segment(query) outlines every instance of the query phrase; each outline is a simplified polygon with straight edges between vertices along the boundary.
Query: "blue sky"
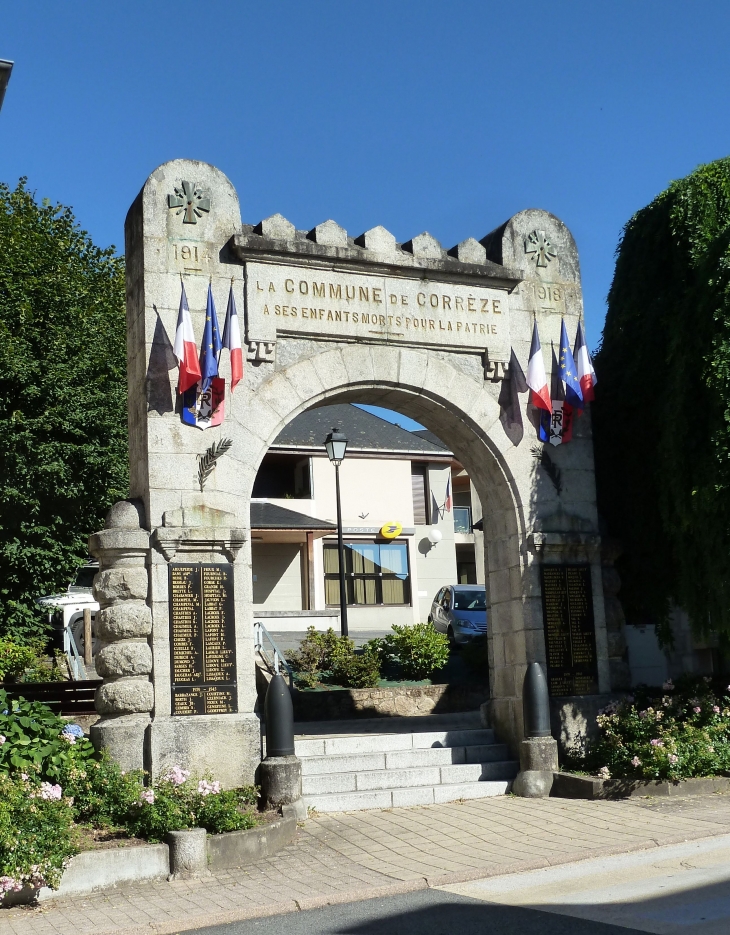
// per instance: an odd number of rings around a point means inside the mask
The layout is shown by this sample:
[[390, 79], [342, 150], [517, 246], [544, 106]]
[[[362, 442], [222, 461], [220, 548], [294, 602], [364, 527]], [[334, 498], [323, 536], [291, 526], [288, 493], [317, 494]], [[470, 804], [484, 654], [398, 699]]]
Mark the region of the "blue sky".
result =
[[355, 235], [379, 223], [403, 241], [426, 229], [449, 247], [470, 235], [479, 238], [524, 207], [542, 207], [560, 216], [574, 232], [581, 254], [589, 345], [598, 344], [618, 236], [625, 221], [674, 179], [729, 152], [730, 3], [702, 2], [524, 3], [416, 0], [353, 2], [189, 2], [185, 0], [108, 4], [4, 1], [0, 13], [0, 55], [16, 62], [0, 120], [0, 179], [12, 185], [24, 174], [39, 196], [72, 205], [80, 222], [100, 245], [122, 244], [124, 214], [150, 171], [174, 156], [211, 161], [229, 175], [240, 193], [244, 221], [254, 223], [278, 210], [306, 230], [331, 216]]

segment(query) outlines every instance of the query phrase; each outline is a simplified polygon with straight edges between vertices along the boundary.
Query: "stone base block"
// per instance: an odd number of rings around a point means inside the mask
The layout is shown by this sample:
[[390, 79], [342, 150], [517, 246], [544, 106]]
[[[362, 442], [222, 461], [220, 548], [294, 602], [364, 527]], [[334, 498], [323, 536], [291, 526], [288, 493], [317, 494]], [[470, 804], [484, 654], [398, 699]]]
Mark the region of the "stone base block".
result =
[[513, 782], [512, 791], [514, 795], [525, 797], [542, 797], [549, 796], [553, 785], [553, 772], [546, 770], [528, 770], [520, 772]]
[[165, 839], [169, 847], [170, 872], [173, 877], [180, 878], [208, 872], [207, 847], [207, 833], [204, 827], [169, 832]]
[[514, 794], [524, 797], [542, 797], [550, 795], [553, 783], [553, 773], [558, 769], [558, 744], [552, 737], [537, 737], [523, 740], [519, 748], [521, 770], [514, 782], [512, 790]]
[[520, 744], [520, 767], [522, 771], [556, 771], [558, 767], [558, 744], [552, 737], [536, 737], [523, 740]]
[[284, 756], [280, 757], [268, 757], [261, 763], [260, 772], [260, 782], [263, 800], [266, 806], [276, 808], [293, 803], [301, 798], [302, 786], [302, 770], [301, 761], [295, 756]]
[[127, 771], [145, 768], [144, 753], [145, 733], [150, 724], [149, 715], [130, 715], [107, 719], [102, 719], [93, 724], [90, 729], [90, 739], [97, 750], [105, 749], [116, 763], [123, 769]]
[[260, 722], [257, 716], [252, 714], [237, 714], [155, 718], [149, 726], [147, 742], [147, 767], [154, 778], [177, 765], [197, 776], [209, 773], [226, 788], [253, 784], [255, 773], [261, 760], [261, 739]]

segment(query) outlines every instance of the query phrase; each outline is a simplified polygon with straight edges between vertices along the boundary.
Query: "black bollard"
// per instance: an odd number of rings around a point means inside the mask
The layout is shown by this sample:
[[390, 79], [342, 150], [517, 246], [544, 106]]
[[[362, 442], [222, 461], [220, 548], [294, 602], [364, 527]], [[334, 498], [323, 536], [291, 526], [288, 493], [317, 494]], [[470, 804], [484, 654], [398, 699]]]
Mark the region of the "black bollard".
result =
[[267, 690], [264, 706], [264, 712], [266, 728], [266, 751], [267, 757], [278, 757], [295, 756], [294, 741], [293, 708], [290, 692], [284, 677], [278, 673], [273, 676]]
[[523, 684], [523, 717], [525, 738], [551, 737], [550, 713], [547, 681], [540, 663], [534, 662], [528, 665]]

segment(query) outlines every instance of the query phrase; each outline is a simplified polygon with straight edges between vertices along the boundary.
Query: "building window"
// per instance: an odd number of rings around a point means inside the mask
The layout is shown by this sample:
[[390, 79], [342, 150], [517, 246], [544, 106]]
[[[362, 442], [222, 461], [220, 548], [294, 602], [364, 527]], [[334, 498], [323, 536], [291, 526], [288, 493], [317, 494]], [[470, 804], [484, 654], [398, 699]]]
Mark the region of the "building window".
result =
[[[344, 544], [347, 605], [410, 605], [410, 587], [407, 542], [382, 543], [368, 542], [350, 542]], [[340, 602], [339, 579], [339, 561], [337, 543], [324, 543], [325, 596], [327, 605], [338, 606]]]
[[415, 525], [428, 525], [429, 521], [428, 514], [428, 492], [427, 465], [422, 463], [417, 463], [411, 462], [411, 468], [413, 511]]
[[311, 478], [311, 458], [272, 452], [268, 452], [264, 457], [254, 482], [252, 494], [252, 498], [293, 499], [312, 499]]
[[467, 506], [454, 506], [453, 510], [454, 522], [454, 532], [468, 534], [473, 531], [471, 519], [471, 508]]

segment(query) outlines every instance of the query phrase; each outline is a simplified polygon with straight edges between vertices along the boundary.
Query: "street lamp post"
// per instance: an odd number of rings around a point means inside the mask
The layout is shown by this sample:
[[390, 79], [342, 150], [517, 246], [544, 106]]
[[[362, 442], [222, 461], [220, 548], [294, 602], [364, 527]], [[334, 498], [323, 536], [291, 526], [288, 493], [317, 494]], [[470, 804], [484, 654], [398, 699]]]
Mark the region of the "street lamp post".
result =
[[325, 446], [330, 462], [335, 466], [338, 548], [341, 636], [348, 636], [347, 607], [347, 599], [345, 577], [345, 563], [342, 522], [339, 474], [339, 467], [344, 459], [348, 441], [346, 437], [336, 426], [328, 435], [325, 441]]

